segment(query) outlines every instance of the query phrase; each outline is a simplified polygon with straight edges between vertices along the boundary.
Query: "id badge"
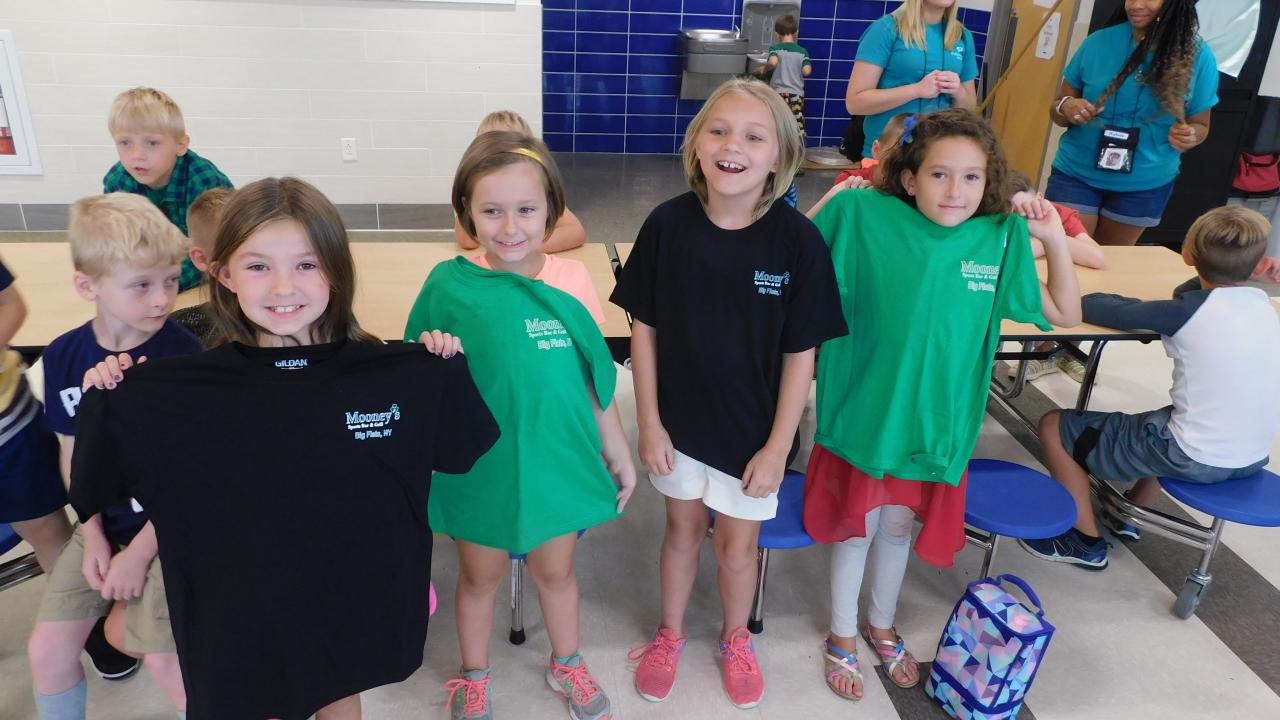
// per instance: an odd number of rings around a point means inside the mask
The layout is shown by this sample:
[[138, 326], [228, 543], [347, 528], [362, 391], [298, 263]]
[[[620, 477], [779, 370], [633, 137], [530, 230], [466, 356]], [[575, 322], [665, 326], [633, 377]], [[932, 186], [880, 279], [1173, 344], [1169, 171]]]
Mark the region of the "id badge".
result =
[[1132, 172], [1134, 158], [1136, 154], [1140, 129], [1111, 126], [1105, 126], [1100, 139], [1096, 162], [1096, 168], [1103, 171], [1128, 174]]

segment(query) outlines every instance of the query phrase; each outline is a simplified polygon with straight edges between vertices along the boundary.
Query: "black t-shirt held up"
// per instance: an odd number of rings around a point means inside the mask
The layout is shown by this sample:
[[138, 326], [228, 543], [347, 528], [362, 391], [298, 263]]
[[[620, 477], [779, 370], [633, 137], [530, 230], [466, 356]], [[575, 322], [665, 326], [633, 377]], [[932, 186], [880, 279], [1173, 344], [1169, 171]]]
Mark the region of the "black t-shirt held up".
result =
[[712, 223], [696, 195], [690, 192], [660, 204], [645, 220], [611, 299], [638, 320], [656, 329], [658, 402], [661, 419], [676, 450], [734, 477], [741, 478], [750, 459], [768, 441], [778, 401], [784, 353], [802, 352], [847, 332], [829, 252], [820, 232], [807, 217], [782, 202], [775, 202], [762, 218], [741, 230], [724, 230]]
[[80, 407], [70, 501], [83, 519], [124, 498], [135, 497], [145, 508], [156, 530], [172, 624], [185, 682], [190, 720], [302, 720], [329, 703], [373, 687], [402, 680], [420, 667], [427, 629], [432, 538], [426, 511], [432, 470], [462, 474], [496, 441], [499, 429], [474, 385], [462, 355], [444, 361], [419, 346], [344, 342], [270, 350], [230, 344], [202, 354], [148, 363], [131, 370], [117, 390], [87, 392]]

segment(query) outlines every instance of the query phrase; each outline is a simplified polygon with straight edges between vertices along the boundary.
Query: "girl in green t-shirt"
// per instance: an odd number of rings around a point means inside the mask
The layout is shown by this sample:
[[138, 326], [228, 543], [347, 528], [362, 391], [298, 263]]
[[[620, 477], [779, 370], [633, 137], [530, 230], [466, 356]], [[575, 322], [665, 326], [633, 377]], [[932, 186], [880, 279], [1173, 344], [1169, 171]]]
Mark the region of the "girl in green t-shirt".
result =
[[435, 474], [429, 499], [431, 528], [454, 538], [460, 556], [455, 606], [462, 666], [460, 676], [447, 682], [450, 719], [491, 718], [489, 648], [497, 590], [509, 567], [509, 553], [527, 553], [527, 563], [538, 591], [552, 649], [545, 681], [568, 700], [571, 715], [582, 720], [599, 720], [611, 714], [611, 703], [581, 657], [579, 639], [579, 593], [573, 565], [578, 531], [616, 518], [627, 503], [636, 482], [632, 457], [613, 398], [616, 368], [597, 325], [581, 302], [535, 278], [544, 267], [543, 244], [564, 209], [565, 197], [559, 173], [546, 146], [534, 137], [516, 132], [496, 131], [479, 134], [464, 154], [455, 177], [451, 199], [460, 224], [483, 247], [490, 271], [461, 257], [437, 266], [427, 279], [409, 317], [405, 337], [412, 338], [428, 328], [445, 328], [465, 342], [474, 380], [502, 430], [497, 444], [465, 475]]
[[[814, 219], [831, 249], [850, 335], [823, 343], [818, 373], [816, 443], [807, 469], [804, 526], [815, 539], [832, 544], [832, 623], [825, 647], [825, 679], [832, 691], [853, 701], [862, 697], [862, 678], [857, 666], [858, 602], [865, 570], [871, 581], [869, 612], [861, 631], [896, 685], [910, 688], [919, 682], [918, 663], [904, 647], [893, 621], [910, 550], [914, 517], [924, 522], [914, 549], [923, 560], [945, 568], [964, 543], [965, 468], [977, 440], [1001, 319], [1071, 326], [1080, 321], [1080, 295], [1065, 234], [1055, 212], [1029, 221], [1010, 216], [1006, 162], [993, 131], [983, 119], [967, 110], [954, 109], [908, 118], [901, 140], [886, 154], [875, 189], [849, 190], [832, 197]], [[1038, 281], [1028, 239], [1028, 223], [1044, 245], [1049, 267], [1048, 285]]]

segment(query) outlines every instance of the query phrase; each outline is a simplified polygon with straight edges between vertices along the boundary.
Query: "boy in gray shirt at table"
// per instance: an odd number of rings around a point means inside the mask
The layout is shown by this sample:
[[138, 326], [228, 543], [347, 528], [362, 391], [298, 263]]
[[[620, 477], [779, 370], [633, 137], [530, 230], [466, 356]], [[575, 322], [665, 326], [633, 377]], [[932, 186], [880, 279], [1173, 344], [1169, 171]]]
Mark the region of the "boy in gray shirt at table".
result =
[[[1212, 209], [1194, 222], [1181, 250], [1185, 262], [1195, 268], [1202, 287], [1163, 301], [1143, 301], [1097, 292], [1082, 298], [1084, 322], [1112, 328], [1156, 330], [1173, 365], [1172, 405], [1143, 413], [1051, 411], [1040, 421], [1040, 435], [1049, 472], [1070, 491], [1077, 505], [1076, 527], [1054, 538], [1019, 541], [1030, 553], [1044, 559], [1098, 569], [1106, 567], [1108, 544], [1102, 539], [1091, 499], [1089, 474], [1111, 484], [1137, 483], [1125, 494], [1136, 504], [1149, 505], [1158, 492], [1157, 477], [1164, 476], [1197, 483], [1217, 483], [1254, 474], [1265, 466], [1280, 420], [1280, 319], [1265, 291], [1241, 284], [1248, 280], [1266, 248], [1270, 225], [1262, 215], [1238, 205]], [[1138, 529], [1118, 521], [1115, 534], [1139, 539]]]

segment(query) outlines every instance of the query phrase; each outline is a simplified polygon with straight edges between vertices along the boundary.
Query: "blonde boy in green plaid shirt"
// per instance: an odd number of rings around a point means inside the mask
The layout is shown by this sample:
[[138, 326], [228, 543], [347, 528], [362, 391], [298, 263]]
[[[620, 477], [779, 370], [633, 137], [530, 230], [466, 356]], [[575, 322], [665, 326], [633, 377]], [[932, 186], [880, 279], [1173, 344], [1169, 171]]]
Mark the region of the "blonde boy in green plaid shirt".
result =
[[[113, 138], [120, 161], [110, 168], [103, 180], [103, 193], [126, 192], [147, 196], [184, 235], [188, 235], [187, 212], [192, 202], [207, 189], [218, 187], [233, 187], [229, 179], [211, 162], [191, 151], [182, 113], [176, 103], [164, 92], [150, 88], [138, 87], [123, 92], [114, 100], [108, 119], [108, 129]], [[186, 290], [200, 283], [203, 275], [188, 257], [181, 263], [180, 290]]]

